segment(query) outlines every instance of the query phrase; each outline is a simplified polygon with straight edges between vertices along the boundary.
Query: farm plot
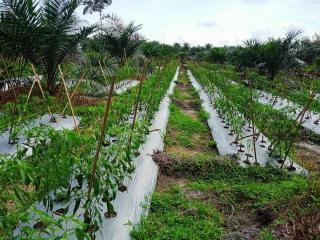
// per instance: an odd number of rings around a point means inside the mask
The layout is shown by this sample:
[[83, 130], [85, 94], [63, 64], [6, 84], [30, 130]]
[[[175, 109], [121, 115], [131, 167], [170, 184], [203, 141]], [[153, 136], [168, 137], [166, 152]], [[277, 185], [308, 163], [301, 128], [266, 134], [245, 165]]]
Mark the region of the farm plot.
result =
[[[143, 219], [142, 223], [134, 228], [131, 234], [132, 239], [248, 239], [268, 239], [268, 235], [281, 236], [281, 229], [285, 226], [287, 219], [285, 212], [290, 201], [295, 202], [296, 197], [306, 190], [305, 178], [300, 175], [294, 175], [270, 166], [263, 167], [252, 164], [244, 168], [239, 166], [233, 157], [228, 156], [222, 157], [217, 156], [216, 151], [220, 149], [210, 134], [215, 133], [210, 127], [210, 112], [204, 114], [204, 91], [199, 91], [200, 87], [190, 73], [189, 75], [190, 83], [186, 77], [186, 71], [182, 68], [175, 92], [172, 97], [172, 101], [168, 126], [168, 130], [165, 137], [165, 146], [164, 151], [156, 152], [153, 156], [154, 161], [158, 164], [160, 171], [156, 191], [153, 196], [149, 215]], [[279, 218], [284, 222], [277, 225]], [[293, 230], [292, 235], [297, 233]], [[313, 202], [310, 206], [315, 206]]]
[[[156, 70], [154, 74], [137, 87], [125, 94], [114, 97], [110, 111], [106, 135], [103, 140], [95, 174], [103, 181], [92, 181], [94, 188], [88, 203], [88, 194], [92, 170], [93, 157], [97, 139], [100, 135], [100, 127], [96, 123], [101, 121], [104, 117], [103, 105], [99, 104], [94, 106], [76, 107], [75, 114], [81, 118], [79, 133], [67, 131], [57, 132], [47, 128], [35, 128], [28, 134], [28, 138], [39, 139], [32, 146], [33, 152], [32, 156], [27, 156], [23, 149], [18, 149], [17, 157], [1, 155], [1, 172], [5, 173], [21, 165], [27, 167], [17, 172], [16, 176], [1, 174], [1, 182], [5, 185], [1, 201], [1, 207], [4, 216], [1, 227], [2, 232], [7, 236], [14, 234], [18, 237], [52, 236], [53, 232], [61, 236], [75, 236], [81, 234], [95, 235], [96, 230], [87, 226], [101, 226], [104, 212], [106, 217], [111, 217], [117, 215], [112, 204], [117, 194], [118, 188], [122, 191], [126, 187], [123, 180], [130, 175], [135, 169], [133, 158], [137, 153], [139, 146], [144, 142], [149, 123], [169, 87], [176, 68], [176, 63], [169, 63], [161, 70]], [[18, 217], [23, 213], [25, 217], [22, 222], [18, 223]], [[60, 225], [61, 222], [69, 222], [67, 229]], [[18, 224], [19, 227], [13, 233], [10, 229]], [[42, 204], [32, 204], [42, 199]], [[88, 223], [84, 225], [78, 222], [82, 220]], [[42, 210], [37, 210], [36, 206], [42, 206]], [[8, 201], [13, 206], [8, 209]], [[154, 91], [154, 86], [157, 86], [157, 92]], [[91, 217], [85, 214], [89, 212]]]
[[228, 133], [224, 134], [226, 141], [235, 146], [240, 154], [242, 162], [246, 164], [254, 163], [267, 164], [276, 164], [282, 166], [287, 165], [289, 170], [294, 170], [304, 171], [290, 159], [290, 156], [292, 144], [291, 139], [297, 134], [298, 128], [297, 123], [288, 119], [281, 113], [269, 106], [257, 103], [253, 91], [248, 90], [246, 87], [237, 86], [221, 79], [210, 76], [210, 72], [203, 69], [197, 68], [195, 66], [191, 68], [196, 74], [197, 78], [209, 93], [211, 98], [224, 126], [223, 128], [228, 129]]

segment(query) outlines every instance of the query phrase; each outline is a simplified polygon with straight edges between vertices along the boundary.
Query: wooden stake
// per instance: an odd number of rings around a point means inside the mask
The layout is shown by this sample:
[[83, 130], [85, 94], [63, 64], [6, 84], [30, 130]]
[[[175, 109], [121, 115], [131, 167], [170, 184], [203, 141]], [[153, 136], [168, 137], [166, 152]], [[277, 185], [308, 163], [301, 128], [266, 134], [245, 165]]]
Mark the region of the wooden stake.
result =
[[[295, 130], [293, 137], [290, 143], [289, 144], [287, 151], [286, 151], [284, 159], [281, 165], [281, 168], [283, 168], [285, 162], [295, 141], [298, 135], [299, 129], [299, 127], [302, 123], [303, 122], [306, 111], [308, 110], [312, 102], [313, 101], [316, 94], [317, 93], [313, 90], [310, 95], [309, 99], [306, 105], [302, 111], [301, 111], [296, 119]], [[291, 164], [292, 167], [293, 163], [293, 161]], [[300, 116], [300, 121], [299, 119]]]
[[[115, 82], [116, 78], [114, 77], [113, 76], [109, 92], [108, 98], [106, 104], [104, 116], [103, 121], [101, 128], [101, 132], [95, 155], [92, 169], [91, 173], [90, 178], [88, 189], [88, 201], [90, 200], [94, 179], [96, 172], [97, 164], [99, 157], [102, 144], [104, 142], [106, 130], [111, 104], [114, 87]], [[98, 61], [100, 66], [100, 68], [105, 79], [106, 80], [105, 74], [101, 65], [100, 61]]]
[[128, 60], [126, 54], [126, 50], [124, 47], [124, 55], [125, 61], [125, 65], [127, 68], [129, 84], [131, 84], [131, 80], [130, 71], [128, 67]]
[[[251, 105], [250, 103], [251, 117], [252, 129], [253, 133], [252, 135], [254, 152], [255, 162], [255, 164], [258, 164], [256, 148], [256, 143], [255, 134], [256, 136], [255, 129], [255, 123], [254, 119], [255, 121], [254, 114], [254, 107], [253, 90], [252, 81], [250, 80], [248, 80], [250, 85], [250, 97]], [[246, 74], [247, 76], [247, 71]]]
[[[31, 67], [33, 72], [35, 76], [35, 79], [33, 83], [28, 96], [27, 102], [27, 104], [29, 100], [33, 89], [35, 84], [36, 83], [37, 83], [41, 92], [43, 98], [46, 103], [46, 100], [45, 95], [40, 82], [40, 79], [37, 73], [36, 72], [33, 64], [31, 64]], [[51, 111], [49, 106], [47, 106], [49, 113], [52, 116], [53, 115]]]
[[[9, 136], [8, 143], [13, 145], [14, 141], [12, 141], [12, 134], [14, 127], [14, 122], [15, 114], [17, 106], [17, 95], [14, 89], [15, 88], [11, 86], [12, 88], [13, 94], [14, 92], [15, 101], [14, 108], [12, 112], [12, 116], [9, 132]], [[3, 62], [8, 79], [10, 82], [10, 75], [6, 64], [4, 59], [2, 55], [1, 54], [1, 58]]]
[[67, 97], [68, 101], [72, 114], [73, 119], [75, 126], [76, 130], [79, 131], [78, 125], [76, 121], [74, 112], [70, 97], [69, 98], [69, 94], [66, 84], [63, 73], [59, 64], [58, 67], [61, 77], [64, 87]]
[[[3, 62], [5, 69], [5, 70], [7, 74], [8, 79], [10, 82], [10, 75], [6, 64], [4, 59], [2, 55], [1, 54], [1, 58]], [[13, 94], [14, 92], [15, 100], [17, 98], [17, 94], [16, 93], [14, 87], [10, 86], [12, 87]]]
[[138, 110], [140, 99], [141, 92], [143, 83], [143, 79], [146, 67], [147, 64], [145, 64], [143, 68], [141, 75], [140, 73], [140, 77], [139, 81], [140, 79], [139, 91], [138, 89], [137, 99], [135, 104], [134, 115], [131, 129], [134, 130], [135, 123]]
[[[84, 79], [85, 73], [84, 73], [78, 82], [75, 88], [70, 97], [70, 100], [72, 100], [75, 94], [79, 87], [82, 80]], [[67, 103], [64, 108], [61, 114], [63, 116], [65, 112], [68, 105], [68, 103]]]

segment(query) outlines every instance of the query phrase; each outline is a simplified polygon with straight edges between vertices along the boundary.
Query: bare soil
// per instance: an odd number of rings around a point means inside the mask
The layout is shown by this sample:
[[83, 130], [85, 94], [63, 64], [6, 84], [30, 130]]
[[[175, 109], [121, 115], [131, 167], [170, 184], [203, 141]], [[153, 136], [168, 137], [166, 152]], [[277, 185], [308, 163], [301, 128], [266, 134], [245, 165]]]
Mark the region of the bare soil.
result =
[[313, 171], [320, 172], [320, 146], [307, 142], [302, 142], [296, 145], [296, 157], [298, 162], [305, 168], [311, 171]]
[[299, 239], [300, 240], [306, 240], [319, 239], [320, 235], [320, 209], [318, 209], [301, 217], [290, 220], [287, 222], [283, 224], [279, 225], [275, 228], [274, 233], [278, 239], [295, 240]]

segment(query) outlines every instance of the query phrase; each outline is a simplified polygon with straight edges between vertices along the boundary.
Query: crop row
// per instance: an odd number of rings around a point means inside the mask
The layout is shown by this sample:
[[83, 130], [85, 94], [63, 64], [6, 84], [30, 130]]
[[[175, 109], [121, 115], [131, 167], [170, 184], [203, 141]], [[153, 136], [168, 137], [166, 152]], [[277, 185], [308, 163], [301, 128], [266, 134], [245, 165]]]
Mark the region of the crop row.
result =
[[223, 71], [218, 72], [209, 70], [198, 65], [191, 65], [190, 67], [197, 79], [214, 100], [215, 107], [219, 109], [220, 113], [226, 117], [228, 123], [231, 127], [233, 133], [239, 138], [246, 137], [241, 135], [243, 126], [247, 123], [254, 125], [258, 128], [260, 132], [267, 136], [271, 143], [268, 147], [270, 154], [277, 158], [280, 163], [282, 163], [289, 157], [293, 157], [292, 141], [296, 138], [299, 130], [299, 122], [287, 118], [286, 109], [282, 111], [273, 109], [271, 106], [262, 104], [257, 101], [258, 96], [253, 89], [245, 86], [232, 84], [225, 75]]
[[[61, 231], [61, 236], [73, 234], [81, 235], [93, 232], [93, 224], [98, 230], [101, 217], [98, 209], [102, 202], [106, 202], [108, 207], [106, 210], [109, 214], [113, 213], [112, 201], [116, 196], [118, 189], [123, 189], [123, 179], [128, 176], [134, 169], [132, 162], [138, 148], [144, 140], [151, 119], [166, 91], [176, 70], [176, 62], [170, 62], [161, 69], [157, 68], [150, 77], [137, 87], [124, 94], [113, 98], [106, 133], [97, 163], [97, 167], [93, 179], [93, 189], [91, 197], [88, 202], [88, 184], [92, 176], [92, 168], [97, 140], [101, 134], [101, 128], [100, 123], [104, 114], [104, 106], [101, 104], [76, 108], [75, 112], [81, 119], [80, 132], [66, 131], [55, 131], [47, 127], [41, 127], [27, 130], [23, 133], [27, 136], [27, 145], [32, 148], [32, 155], [27, 155], [25, 148], [19, 148], [17, 153], [13, 156], [7, 155], [0, 155], [0, 185], [1, 190], [0, 197], [0, 233], [9, 238], [13, 235], [12, 229], [19, 224], [19, 220], [28, 223], [35, 212], [40, 219], [32, 226], [27, 225], [15, 231], [19, 238], [25, 238], [32, 239], [45, 230], [46, 234], [57, 233], [57, 229], [62, 228], [61, 221], [74, 217], [73, 221], [77, 223], [77, 227], [68, 231]], [[69, 216], [64, 215], [57, 219], [37, 210], [27, 211], [34, 202], [42, 201], [47, 211], [52, 210], [57, 203], [62, 201], [67, 202], [72, 199], [77, 204], [63, 208], [60, 212], [66, 213], [69, 207], [73, 207], [73, 214]], [[78, 222], [80, 204], [85, 206], [91, 217], [85, 216], [86, 224]]]

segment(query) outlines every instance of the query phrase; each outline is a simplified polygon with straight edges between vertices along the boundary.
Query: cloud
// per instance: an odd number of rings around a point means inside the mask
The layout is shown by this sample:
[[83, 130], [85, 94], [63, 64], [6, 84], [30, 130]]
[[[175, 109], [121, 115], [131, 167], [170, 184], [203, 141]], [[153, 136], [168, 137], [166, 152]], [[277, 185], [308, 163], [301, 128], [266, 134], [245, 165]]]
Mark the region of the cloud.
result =
[[216, 21], [212, 20], [207, 20], [205, 21], [201, 21], [197, 23], [198, 28], [199, 27], [208, 28], [213, 28], [219, 26], [219, 25]]
[[[188, 42], [192, 45], [211, 43], [216, 46], [231, 45], [235, 45], [242, 44], [242, 40], [254, 38], [264, 41], [271, 37], [283, 37], [288, 31], [300, 29], [304, 30], [303, 35], [311, 36], [316, 32], [320, 32], [320, 13], [318, 10], [320, 6], [320, 0], [234, 0], [230, 1], [222, 0], [199, 0], [196, 4], [194, 0], [186, 0], [183, 5], [179, 1], [165, 0], [161, 1], [139, 0], [134, 1], [130, 0], [116, 1], [109, 7], [103, 13], [114, 13], [120, 16], [126, 22], [133, 20], [144, 25], [141, 32], [147, 39], [156, 40], [167, 43], [182, 42]], [[99, 22], [99, 18], [98, 14], [82, 16], [91, 23]], [[160, 12], [165, 13], [165, 17], [157, 16]], [[140, 14], [142, 8], [144, 13]], [[79, 11], [80, 16], [83, 11]], [[179, 11], [175, 10], [179, 7]]]

